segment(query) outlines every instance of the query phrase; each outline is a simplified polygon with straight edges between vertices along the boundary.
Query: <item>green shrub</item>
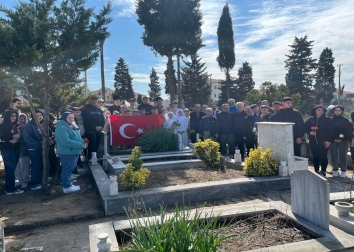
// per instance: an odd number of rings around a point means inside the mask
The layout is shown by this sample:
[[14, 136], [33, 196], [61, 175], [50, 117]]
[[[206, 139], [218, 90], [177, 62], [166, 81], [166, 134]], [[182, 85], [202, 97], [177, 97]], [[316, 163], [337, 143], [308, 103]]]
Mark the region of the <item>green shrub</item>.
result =
[[120, 176], [122, 179], [122, 183], [125, 188], [130, 190], [135, 189], [140, 189], [144, 187], [147, 178], [150, 174], [150, 171], [142, 166], [141, 153], [139, 147], [135, 147], [132, 152], [132, 154], [129, 158], [129, 163], [127, 164], [125, 169]]
[[208, 140], [196, 142], [194, 146], [194, 149], [199, 159], [201, 159], [205, 165], [209, 168], [216, 169], [214, 168], [219, 168], [220, 160], [221, 155], [219, 151], [219, 143], [213, 141], [209, 139], [206, 139]]
[[266, 151], [262, 153], [262, 149], [263, 148], [259, 147], [255, 150], [251, 150], [249, 156], [246, 160], [244, 169], [249, 176], [270, 176], [276, 174], [276, 173], [278, 169], [277, 159], [271, 156], [271, 151], [270, 149], [266, 149]]
[[174, 151], [176, 148], [176, 137], [173, 131], [167, 130], [161, 127], [153, 129], [151, 129], [145, 132], [140, 138], [137, 142], [137, 144], [141, 149], [143, 153], [162, 152], [170, 151]]
[[219, 251], [218, 247], [220, 243], [236, 235], [221, 237], [227, 229], [226, 221], [219, 223], [219, 216], [209, 216], [205, 213], [202, 217], [202, 210], [197, 208], [195, 212], [185, 208], [176, 206], [171, 216], [167, 215], [166, 207], [161, 206], [160, 215], [152, 218], [142, 218], [148, 216], [153, 217], [152, 211], [145, 213], [140, 219], [136, 214], [132, 217], [139, 219], [133, 219], [128, 215], [130, 224], [132, 228], [132, 234], [124, 233], [132, 239], [134, 248], [124, 248], [129, 250], [122, 251], [139, 251], [143, 252], [148, 251], [160, 252], [173, 251], [214, 252]]

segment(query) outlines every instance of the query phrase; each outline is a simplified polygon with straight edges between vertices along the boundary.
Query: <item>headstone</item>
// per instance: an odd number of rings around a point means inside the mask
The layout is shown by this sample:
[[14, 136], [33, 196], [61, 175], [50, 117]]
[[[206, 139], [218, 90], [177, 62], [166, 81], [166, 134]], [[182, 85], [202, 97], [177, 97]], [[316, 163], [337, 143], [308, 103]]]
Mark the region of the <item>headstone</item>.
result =
[[242, 158], [241, 157], [240, 150], [238, 149], [235, 150], [234, 159], [235, 163], [242, 163]]
[[113, 175], [111, 176], [110, 177], [110, 196], [114, 196], [118, 195], [118, 187], [117, 176]]
[[297, 215], [309, 221], [318, 226], [327, 230], [329, 229], [329, 218], [330, 196], [330, 185], [326, 179], [311, 170], [295, 170], [291, 177], [291, 204], [292, 212]]
[[92, 163], [91, 161], [92, 165], [97, 165], [97, 156], [96, 152], [92, 152], [92, 159], [91, 157]]
[[280, 163], [278, 175], [283, 177], [288, 176], [289, 176], [289, 169], [286, 163], [286, 161], [281, 161]]
[[4, 229], [4, 225], [2, 221], [0, 221], [0, 252], [5, 252], [5, 242]]

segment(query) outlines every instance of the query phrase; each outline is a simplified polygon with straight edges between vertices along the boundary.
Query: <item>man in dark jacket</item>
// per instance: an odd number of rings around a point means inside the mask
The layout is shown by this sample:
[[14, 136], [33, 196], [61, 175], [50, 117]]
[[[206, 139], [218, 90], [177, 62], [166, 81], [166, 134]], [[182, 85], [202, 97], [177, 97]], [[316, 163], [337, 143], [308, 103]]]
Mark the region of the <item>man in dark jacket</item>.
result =
[[[200, 123], [201, 119], [206, 115], [204, 112], [201, 112], [201, 105], [199, 104], [195, 104], [194, 109], [194, 110], [190, 115], [190, 138], [192, 143], [195, 143], [196, 141], [196, 135], [197, 133], [201, 134], [202, 133], [199, 131]], [[200, 134], [200, 138], [202, 138], [202, 137]]]
[[282, 102], [283, 106], [281, 110], [274, 115], [273, 120], [275, 122], [290, 122], [294, 123], [293, 127], [294, 149], [294, 155], [296, 156], [300, 156], [301, 154], [301, 148], [302, 138], [304, 134], [304, 122], [301, 114], [296, 110], [294, 110], [292, 106], [293, 100], [291, 97], [285, 97]]
[[222, 111], [218, 110], [216, 103], [212, 103], [211, 106], [213, 112], [212, 113], [212, 114], [215, 118], [216, 114], [217, 114], [221, 112]]
[[92, 152], [97, 152], [99, 145], [101, 137], [101, 132], [105, 123], [103, 112], [97, 106], [97, 102], [98, 98], [95, 94], [91, 96], [90, 104], [85, 105], [82, 109], [81, 115], [84, 121], [85, 133], [89, 141], [88, 148], [88, 154], [87, 158], [90, 160], [92, 156]]
[[121, 100], [120, 102], [120, 97], [117, 95], [113, 95], [113, 100], [114, 104], [112, 106], [108, 107], [108, 109], [110, 112], [112, 116], [114, 113], [114, 111], [116, 111], [120, 112], [120, 106], [121, 108], [120, 104]]
[[346, 158], [348, 150], [348, 142], [350, 142], [352, 138], [352, 128], [350, 123], [347, 118], [343, 117], [344, 107], [340, 105], [337, 105], [332, 108], [333, 114], [332, 120], [334, 124], [333, 140], [331, 144], [330, 150], [333, 169], [333, 177], [338, 177], [338, 155], [341, 168], [341, 177], [346, 177], [347, 163], [347, 158]]
[[255, 149], [256, 144], [255, 137], [254, 129], [255, 123], [253, 118], [253, 114], [252, 110], [250, 106], [245, 107], [245, 109], [247, 115], [244, 120], [244, 131], [245, 129], [244, 138], [247, 151], [247, 155], [248, 157], [251, 149]]
[[207, 108], [205, 109], [206, 115], [201, 119], [199, 131], [202, 136], [203, 140], [210, 139], [214, 141], [216, 141], [217, 126], [216, 117], [215, 118], [212, 114], [213, 112], [212, 108]]
[[245, 129], [244, 122], [245, 118], [247, 115], [245, 111], [244, 110], [244, 103], [240, 102], [238, 102], [236, 103], [237, 111], [234, 115], [234, 121], [235, 141], [235, 148], [237, 145], [240, 152], [242, 160], [244, 159], [244, 143], [245, 145], [244, 138], [246, 137], [245, 134]]
[[235, 152], [234, 122], [234, 118], [232, 113], [228, 112], [228, 104], [224, 104], [223, 103], [221, 112], [216, 115], [217, 121], [217, 132], [216, 137], [219, 138], [220, 147], [220, 151], [222, 155], [226, 156], [227, 154], [226, 144], [228, 145], [229, 149], [229, 156], [232, 158]]
[[151, 110], [153, 106], [148, 103], [150, 102], [148, 97], [143, 97], [143, 103], [138, 106], [139, 111], [141, 111], [143, 109], [145, 110], [145, 114], [147, 115], [151, 115]]

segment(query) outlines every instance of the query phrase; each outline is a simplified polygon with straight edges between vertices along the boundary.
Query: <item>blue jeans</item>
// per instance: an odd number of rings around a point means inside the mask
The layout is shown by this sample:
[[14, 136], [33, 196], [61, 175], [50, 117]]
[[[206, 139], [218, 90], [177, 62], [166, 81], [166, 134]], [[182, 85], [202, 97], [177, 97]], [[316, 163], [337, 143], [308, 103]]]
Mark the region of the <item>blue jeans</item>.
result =
[[41, 185], [42, 179], [43, 166], [42, 153], [42, 149], [38, 149], [40, 150], [29, 150], [28, 153], [29, 157], [31, 161], [31, 187], [33, 188]]
[[2, 155], [5, 168], [5, 191], [8, 192], [13, 192], [16, 190], [15, 185], [15, 169], [16, 169], [20, 154], [20, 150], [16, 150], [3, 150], [1, 153]]
[[62, 167], [61, 178], [62, 184], [64, 188], [68, 188], [72, 185], [71, 180], [71, 175], [73, 171], [76, 166], [78, 158], [78, 155], [68, 155], [58, 154], [59, 156]]

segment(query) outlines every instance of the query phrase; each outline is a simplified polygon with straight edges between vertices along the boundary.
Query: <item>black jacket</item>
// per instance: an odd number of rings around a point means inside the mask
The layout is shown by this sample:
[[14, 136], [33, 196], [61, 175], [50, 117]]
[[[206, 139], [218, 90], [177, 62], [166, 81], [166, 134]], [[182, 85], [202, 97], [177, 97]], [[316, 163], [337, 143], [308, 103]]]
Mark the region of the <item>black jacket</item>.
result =
[[[316, 145], [323, 145], [326, 141], [331, 143], [333, 139], [334, 125], [331, 119], [331, 118], [325, 116], [325, 113], [321, 116], [322, 117], [317, 118], [315, 112], [317, 108], [323, 108], [326, 112], [326, 108], [320, 105], [314, 107], [311, 111], [311, 115], [305, 123], [305, 133], [309, 135], [308, 136], [310, 143], [316, 143]], [[316, 136], [314, 136], [310, 135], [311, 130], [316, 132]]]
[[[210, 136], [214, 136], [217, 132], [217, 121], [216, 117], [212, 116], [209, 117], [205, 116], [201, 119], [200, 124], [199, 131], [202, 135], [204, 131], [210, 131]], [[209, 126], [209, 128], [206, 128], [207, 123]]]
[[15, 144], [8, 142], [13, 139], [13, 135], [17, 134], [19, 133], [17, 127], [17, 120], [13, 123], [10, 121], [12, 113], [16, 113], [18, 117], [18, 115], [16, 110], [6, 110], [4, 113], [3, 117], [3, 121], [0, 125], [0, 147], [2, 151], [11, 150], [20, 150], [21, 142], [19, 141]]
[[108, 108], [108, 109], [110, 112], [112, 116], [114, 113], [114, 111], [118, 111], [120, 114], [120, 108], [122, 108], [118, 105], [119, 106], [113, 105], [109, 107]]
[[247, 141], [248, 140], [253, 139], [253, 141], [255, 137], [254, 130], [254, 122], [253, 115], [247, 115], [244, 120], [244, 138], [245, 136]]
[[217, 133], [220, 134], [225, 134], [234, 133], [234, 115], [228, 112], [221, 112], [216, 115], [217, 121]]
[[92, 106], [91, 104], [88, 104], [84, 106], [81, 112], [81, 115], [84, 121], [85, 132], [96, 132], [96, 129], [94, 128], [101, 126], [103, 129], [105, 122], [102, 110], [100, 108]]
[[139, 112], [142, 108], [143, 109], [145, 110], [145, 114], [148, 115], [152, 114], [151, 113], [151, 109], [152, 111], [153, 106], [149, 104], [140, 104], [138, 107]]
[[244, 135], [245, 125], [244, 127], [244, 122], [245, 118], [247, 115], [247, 113], [243, 110], [242, 112], [238, 112], [234, 113], [234, 126], [235, 134], [240, 134]]
[[290, 108], [288, 109], [282, 109], [272, 117], [274, 122], [291, 122], [296, 124], [294, 125], [293, 126], [293, 134], [294, 138], [302, 138], [304, 134], [304, 122], [302, 116], [298, 111], [293, 109], [294, 108]]
[[338, 107], [341, 108], [342, 112], [342, 114], [338, 116], [333, 115], [332, 120], [334, 124], [334, 128], [333, 141], [336, 139], [338, 139], [344, 141], [351, 141], [352, 139], [352, 128], [351, 124], [348, 119], [342, 116], [344, 111], [344, 107], [337, 105], [332, 108], [332, 112], [333, 111]]
[[205, 113], [200, 111], [199, 113], [199, 117], [198, 118], [196, 112], [192, 112], [190, 115], [190, 129], [195, 131], [195, 133], [200, 133], [199, 131], [200, 123], [201, 119], [206, 115]]

